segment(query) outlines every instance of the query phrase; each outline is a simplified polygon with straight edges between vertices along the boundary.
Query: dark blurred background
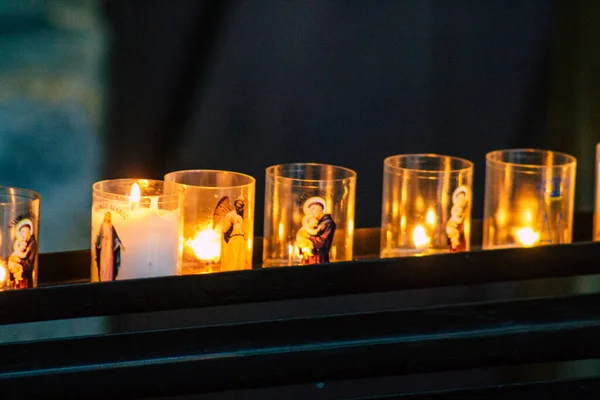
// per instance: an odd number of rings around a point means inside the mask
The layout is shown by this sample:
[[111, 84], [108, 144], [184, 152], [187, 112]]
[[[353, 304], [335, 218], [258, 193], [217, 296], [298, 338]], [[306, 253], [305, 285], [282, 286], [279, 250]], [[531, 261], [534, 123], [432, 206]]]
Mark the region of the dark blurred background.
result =
[[[482, 215], [486, 151], [503, 148], [536, 147], [570, 152], [578, 158], [577, 206], [580, 211], [593, 209], [594, 145], [600, 141], [600, 2], [592, 0], [376, 0], [232, 0], [178, 0], [30, 1], [8, 0], [2, 4], [0, 47], [3, 57], [0, 66], [0, 112], [3, 146], [13, 150], [0, 152], [0, 183], [39, 189], [43, 196], [42, 251], [89, 247], [90, 184], [96, 179], [133, 176], [159, 178], [171, 170], [194, 168], [226, 169], [247, 173], [257, 178], [256, 234], [261, 235], [265, 167], [277, 163], [311, 161], [343, 165], [358, 171], [356, 227], [377, 226], [380, 221], [383, 158], [398, 153], [431, 152], [460, 156], [476, 162], [474, 218]], [[14, 153], [31, 155], [31, 163], [14, 164]], [[23, 120], [41, 120], [25, 128], [13, 119], [21, 112]], [[8, 64], [6, 49], [20, 56]]]

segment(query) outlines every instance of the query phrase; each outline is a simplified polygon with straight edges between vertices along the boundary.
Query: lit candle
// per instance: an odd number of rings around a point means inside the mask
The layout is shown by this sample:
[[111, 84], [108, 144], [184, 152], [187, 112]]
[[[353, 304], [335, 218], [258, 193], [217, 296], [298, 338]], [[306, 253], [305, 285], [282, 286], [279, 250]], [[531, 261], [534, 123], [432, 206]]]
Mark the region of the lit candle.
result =
[[539, 238], [539, 233], [534, 231], [531, 227], [527, 227], [516, 230], [516, 235], [517, 239], [522, 246], [527, 247], [532, 247], [538, 242]]
[[414, 230], [413, 233], [413, 241], [416, 248], [422, 251], [426, 251], [429, 244], [431, 240], [429, 236], [427, 234], [425, 230], [422, 225], [417, 225]]
[[141, 199], [141, 192], [139, 186], [137, 182], [136, 182], [132, 184], [129, 201], [130, 209], [134, 209], [138, 207]]
[[174, 275], [178, 275], [179, 263], [179, 213], [177, 208], [169, 210], [159, 208], [159, 195], [141, 197], [139, 184], [133, 182], [128, 201], [110, 199], [106, 197], [98, 201], [94, 199], [92, 218], [92, 244], [95, 248], [93, 266], [97, 269], [91, 276], [98, 276], [100, 281], [105, 281]]
[[208, 225], [199, 229], [196, 235], [193, 239], [188, 239], [185, 244], [194, 254], [194, 255], [198, 260], [206, 262], [218, 263], [221, 255], [221, 234]]

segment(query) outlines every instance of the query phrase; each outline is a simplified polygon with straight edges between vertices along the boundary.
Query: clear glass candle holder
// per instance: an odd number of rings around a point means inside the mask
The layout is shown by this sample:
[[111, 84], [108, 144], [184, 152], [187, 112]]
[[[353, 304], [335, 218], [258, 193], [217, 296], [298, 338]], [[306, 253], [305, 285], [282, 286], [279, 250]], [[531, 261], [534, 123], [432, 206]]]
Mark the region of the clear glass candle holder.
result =
[[37, 286], [38, 266], [40, 197], [38, 193], [24, 189], [0, 186], [0, 291], [5, 290], [32, 288]]
[[551, 244], [571, 243], [573, 220], [576, 168], [576, 159], [568, 154], [544, 150], [526, 149], [492, 151], [486, 155], [486, 180], [483, 233], [483, 249], [489, 249], [519, 247], [528, 247]]
[[179, 241], [181, 229], [181, 223], [179, 205], [181, 196], [177, 193], [165, 194], [165, 182], [156, 180], [134, 179], [116, 179], [97, 182], [93, 187], [91, 244], [92, 252], [91, 275], [92, 282], [105, 282], [118, 280], [176, 275], [180, 274], [180, 250]]
[[182, 274], [193, 274], [252, 269], [255, 186], [255, 179], [251, 176], [235, 172], [212, 170], [187, 170], [170, 173], [164, 176], [167, 183], [174, 183], [183, 189], [183, 224], [182, 247], [183, 259]]
[[356, 172], [346, 168], [322, 164], [297, 163], [271, 166], [266, 171], [263, 267], [317, 264], [329, 262], [352, 260], [356, 179]]
[[442, 155], [430, 154], [388, 156], [384, 161], [381, 239], [380, 254], [382, 258], [410, 256], [419, 256], [440, 253], [466, 251], [470, 250], [470, 236], [473, 170], [473, 163], [464, 159]]

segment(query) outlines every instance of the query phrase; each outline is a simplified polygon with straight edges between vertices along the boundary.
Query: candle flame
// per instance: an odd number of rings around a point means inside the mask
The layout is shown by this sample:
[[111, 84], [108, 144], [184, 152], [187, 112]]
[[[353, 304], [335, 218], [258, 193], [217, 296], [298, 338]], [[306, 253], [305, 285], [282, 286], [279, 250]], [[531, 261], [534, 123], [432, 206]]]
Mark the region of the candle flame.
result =
[[413, 234], [413, 239], [414, 245], [418, 248], [423, 248], [427, 246], [430, 241], [430, 238], [428, 237], [426, 232], [424, 228], [420, 225], [419, 225], [414, 229]]
[[431, 226], [433, 227], [435, 224], [436, 216], [434, 211], [430, 208], [427, 213], [426, 216], [426, 223]]
[[221, 246], [221, 237], [220, 233], [209, 227], [206, 227], [199, 231], [194, 238], [186, 241], [185, 245], [191, 249], [196, 257], [198, 259], [202, 261], [218, 262], [220, 260]]
[[139, 203], [141, 198], [141, 193], [140, 188], [137, 182], [134, 182], [132, 186], [130, 194], [130, 202], [131, 204], [135, 203]]
[[528, 227], [520, 229], [516, 231], [516, 235], [518, 240], [523, 246], [527, 247], [531, 247], [538, 241], [539, 237], [539, 233], [535, 232], [532, 228]]

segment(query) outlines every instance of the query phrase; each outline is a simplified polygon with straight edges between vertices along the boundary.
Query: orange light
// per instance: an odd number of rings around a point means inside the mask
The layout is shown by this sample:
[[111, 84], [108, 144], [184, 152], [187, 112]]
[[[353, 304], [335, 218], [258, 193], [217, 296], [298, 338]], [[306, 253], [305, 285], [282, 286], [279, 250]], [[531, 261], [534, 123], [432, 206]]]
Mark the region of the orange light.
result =
[[426, 216], [426, 222], [429, 226], [434, 227], [435, 225], [436, 216], [434, 211], [430, 208], [427, 213]]
[[6, 269], [3, 263], [0, 263], [0, 287], [1, 287], [6, 277], [6, 273], [7, 273]]
[[532, 228], [528, 227], [520, 229], [516, 231], [516, 235], [519, 242], [525, 247], [530, 247], [534, 246], [539, 239], [539, 233], [535, 232]]
[[186, 241], [185, 245], [192, 250], [197, 259], [204, 261], [217, 262], [220, 260], [221, 246], [221, 234], [208, 226], [199, 231], [194, 238]]
[[429, 244], [430, 240], [424, 228], [420, 225], [419, 225], [414, 229], [413, 234], [413, 240], [415, 247], [420, 249], [424, 248]]
[[133, 208], [132, 209], [137, 205], [139, 205], [141, 198], [141, 192], [138, 183], [133, 183], [130, 194], [130, 208]]
[[531, 224], [533, 220], [533, 217], [531, 212], [530, 211], [526, 211], [525, 214], [525, 221], [527, 224]]

